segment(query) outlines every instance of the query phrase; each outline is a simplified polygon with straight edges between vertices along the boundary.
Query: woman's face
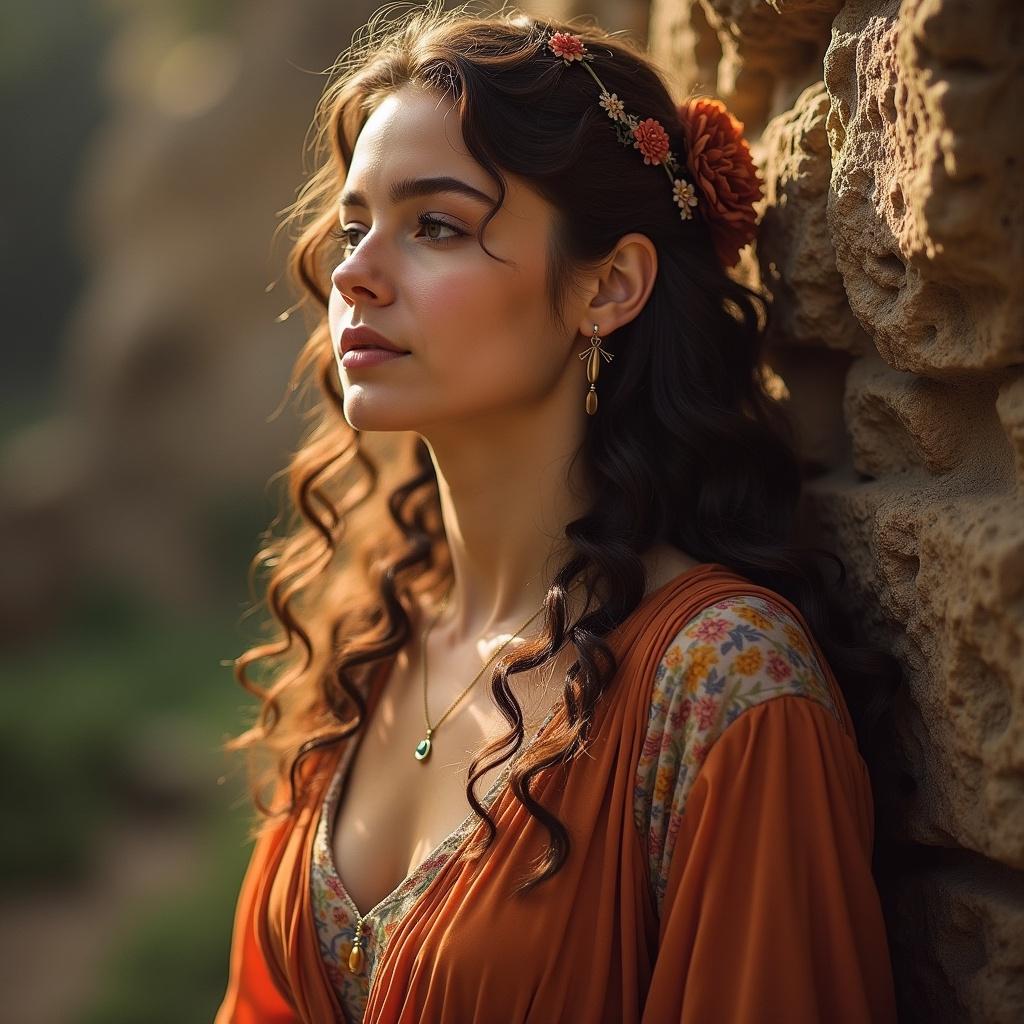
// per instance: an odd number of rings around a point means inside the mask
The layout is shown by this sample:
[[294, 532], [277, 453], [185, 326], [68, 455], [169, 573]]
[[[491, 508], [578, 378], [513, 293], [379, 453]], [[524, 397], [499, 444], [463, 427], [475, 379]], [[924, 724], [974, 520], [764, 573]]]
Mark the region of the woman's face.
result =
[[[556, 396], [558, 382], [574, 371], [576, 401], [582, 415], [586, 385], [585, 365], [574, 354], [587, 344], [579, 332], [586, 303], [568, 309], [564, 332], [550, 321], [545, 288], [546, 256], [552, 213], [550, 205], [510, 175], [504, 205], [486, 227], [483, 238], [491, 252], [511, 262], [502, 263], [484, 253], [473, 233], [496, 198], [496, 185], [465, 149], [456, 112], [437, 94], [407, 86], [381, 101], [360, 132], [342, 191], [338, 225], [342, 231], [329, 301], [329, 326], [343, 392], [346, 419], [357, 429], [425, 431], [433, 425], [448, 424], [509, 427], [519, 413], [532, 416], [536, 405]], [[365, 324], [410, 354], [373, 365], [343, 366], [340, 334], [346, 328]], [[455, 178], [488, 198], [435, 188], [394, 201], [390, 193], [396, 186], [430, 178]]]

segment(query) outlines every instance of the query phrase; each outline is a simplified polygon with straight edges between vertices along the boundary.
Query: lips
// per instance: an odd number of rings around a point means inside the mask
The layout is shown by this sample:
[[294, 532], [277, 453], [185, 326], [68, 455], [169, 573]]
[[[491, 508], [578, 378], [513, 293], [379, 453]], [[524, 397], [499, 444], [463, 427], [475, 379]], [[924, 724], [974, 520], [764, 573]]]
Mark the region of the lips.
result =
[[358, 349], [381, 349], [400, 354], [407, 354], [408, 350], [403, 349], [366, 325], [361, 325], [354, 327], [350, 327], [343, 330], [340, 341], [342, 353]]
[[399, 353], [378, 348], [365, 348], [361, 349], [352, 349], [342, 355], [340, 365], [347, 370], [352, 370], [375, 367], [381, 364], [399, 361], [411, 353]]

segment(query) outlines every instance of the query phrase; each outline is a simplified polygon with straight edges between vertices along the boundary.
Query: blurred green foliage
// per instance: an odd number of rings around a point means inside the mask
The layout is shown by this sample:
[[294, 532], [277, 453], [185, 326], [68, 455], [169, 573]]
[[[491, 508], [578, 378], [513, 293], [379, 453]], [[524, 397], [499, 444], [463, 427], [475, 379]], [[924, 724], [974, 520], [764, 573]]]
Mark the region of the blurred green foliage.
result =
[[0, 847], [0, 873], [5, 885], [81, 876], [91, 868], [93, 840], [131, 785], [132, 770], [148, 723], [175, 718], [193, 728], [195, 743], [210, 752], [210, 774], [217, 772], [217, 744], [222, 733], [239, 729], [240, 709], [249, 700], [220, 661], [237, 656], [242, 640], [234, 638], [239, 611], [228, 608], [222, 621], [187, 621], [176, 617], [110, 585], [84, 594], [67, 614], [68, 619], [46, 642], [21, 652], [6, 655], [0, 677], [6, 713], [0, 721], [0, 766], [8, 777], [20, 780], [10, 797], [17, 820], [24, 825]]
[[[30, 898], [31, 889], [96, 885], [102, 838], [111, 824], [160, 814], [193, 831], [199, 851], [187, 892], [169, 890], [116, 928], [115, 948], [98, 981], [98, 998], [74, 1018], [82, 1024], [210, 1020], [224, 990], [234, 904], [251, 848], [245, 839], [250, 809], [241, 801], [240, 764], [219, 752], [222, 739], [244, 727], [252, 702], [222, 663], [254, 642], [256, 619], [241, 622], [248, 560], [270, 515], [263, 494], [225, 496], [203, 511], [202, 543], [226, 596], [213, 594], [203, 615], [176, 616], [111, 581], [88, 579], [41, 640], [4, 653], [0, 666], [0, 760], [9, 822], [0, 851], [0, 890]], [[88, 277], [78, 232], [78, 182], [93, 134], [112, 111], [104, 83], [105, 54], [129, 19], [159, 18], [187, 31], [232, 31], [243, 9], [237, 0], [152, 0], [143, 5], [97, 0], [80, 3], [41, 0], [0, 7], [0, 118], [7, 142], [0, 183], [8, 202], [0, 246], [7, 290], [4, 357], [0, 385], [0, 441], [59, 407], [53, 376], [67, 320]], [[229, 785], [215, 784], [226, 773]]]
[[[82, 1024], [210, 1020], [224, 990], [234, 904], [251, 848], [245, 837], [250, 809], [239, 799], [243, 791], [241, 765], [220, 751], [223, 736], [239, 732], [251, 701], [220, 662], [235, 657], [250, 641], [256, 625], [240, 625], [241, 608], [227, 605], [220, 620], [176, 617], [113, 585], [93, 585], [81, 595], [51, 640], [5, 659], [0, 680], [7, 712], [0, 721], [0, 765], [17, 784], [9, 787], [9, 808], [20, 827], [9, 831], [0, 851], [4, 886], [88, 884], [99, 854], [98, 841], [115, 816], [122, 822], [134, 815], [174, 815], [194, 830], [201, 853], [191, 870], [194, 881], [186, 891], [168, 891], [150, 906], [132, 909], [133, 923], [116, 937], [115, 953], [100, 981], [98, 1001], [79, 1018]], [[170, 757], [169, 774], [165, 779], [160, 761]], [[217, 779], [226, 773], [229, 785], [217, 786]]]
[[77, 1016], [73, 1024], [175, 1024], [212, 1021], [226, 988], [231, 931], [236, 897], [252, 846], [244, 844], [236, 816], [209, 819], [204, 834], [200, 879], [190, 891], [169, 893], [148, 908], [141, 921], [118, 937], [95, 1000]]

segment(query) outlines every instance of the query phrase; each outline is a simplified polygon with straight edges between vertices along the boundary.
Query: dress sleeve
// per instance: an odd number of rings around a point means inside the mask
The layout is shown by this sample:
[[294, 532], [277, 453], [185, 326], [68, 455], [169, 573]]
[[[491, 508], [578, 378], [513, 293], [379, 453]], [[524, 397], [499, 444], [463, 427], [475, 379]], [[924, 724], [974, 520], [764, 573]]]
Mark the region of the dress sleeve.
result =
[[833, 713], [820, 702], [799, 694], [776, 695], [743, 711], [715, 738], [689, 790], [670, 858], [660, 921], [659, 946], [641, 1024], [703, 1024], [710, 1021], [751, 1024], [785, 1021], [789, 1024], [888, 1024], [897, 1020], [886, 932], [871, 868], [873, 813], [869, 776], [854, 741]]
[[242, 882], [235, 912], [231, 943], [228, 980], [225, 995], [214, 1019], [214, 1024], [298, 1024], [299, 1019], [290, 1003], [285, 1000], [273, 980], [259, 936], [255, 915], [259, 888], [263, 884], [267, 857], [273, 837], [273, 830], [264, 830], [256, 841]]

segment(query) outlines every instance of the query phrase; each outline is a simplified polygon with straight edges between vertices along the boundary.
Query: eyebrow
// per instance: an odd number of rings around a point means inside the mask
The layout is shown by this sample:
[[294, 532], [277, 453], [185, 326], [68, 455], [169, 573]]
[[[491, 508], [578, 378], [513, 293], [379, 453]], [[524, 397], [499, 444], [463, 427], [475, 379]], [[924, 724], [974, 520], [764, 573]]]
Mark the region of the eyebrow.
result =
[[[416, 179], [412, 178], [400, 179], [393, 183], [389, 190], [390, 201], [394, 204], [411, 198], [445, 192], [464, 195], [493, 206], [494, 202], [487, 194], [459, 179], [448, 176], [436, 176]], [[356, 191], [347, 191], [341, 196], [339, 207], [356, 206], [369, 209], [364, 193]]]

